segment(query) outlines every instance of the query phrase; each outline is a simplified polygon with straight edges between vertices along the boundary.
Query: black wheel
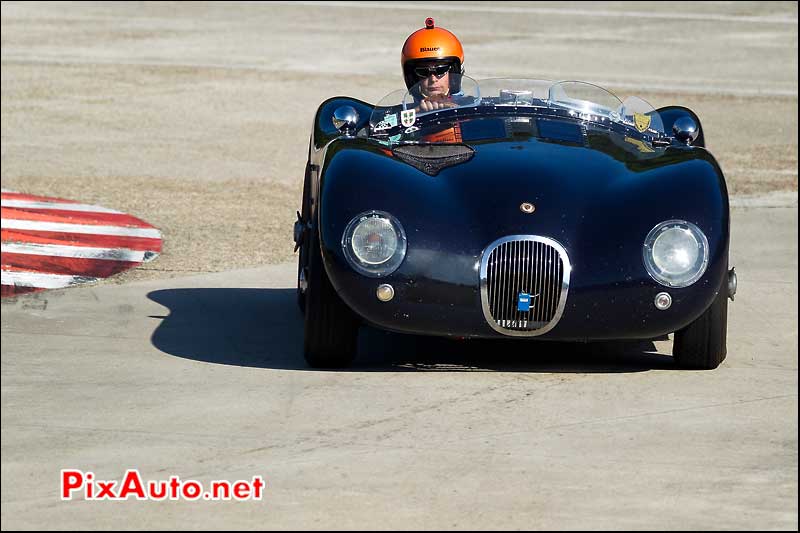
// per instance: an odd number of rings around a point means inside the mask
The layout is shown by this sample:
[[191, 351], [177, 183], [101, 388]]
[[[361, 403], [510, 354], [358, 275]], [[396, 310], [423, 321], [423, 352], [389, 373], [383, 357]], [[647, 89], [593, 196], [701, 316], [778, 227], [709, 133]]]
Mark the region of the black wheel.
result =
[[710, 370], [718, 367], [726, 357], [727, 317], [728, 292], [725, 284], [710, 307], [698, 318], [682, 330], [675, 332], [673, 350], [673, 356], [677, 365], [683, 368], [692, 369], [703, 369]]
[[320, 368], [336, 368], [349, 366], [355, 355], [359, 323], [358, 318], [337, 294], [328, 277], [323, 265], [316, 226], [309, 234], [308, 259], [308, 283], [305, 295], [305, 321], [304, 352], [306, 360], [311, 367]]
[[[301, 285], [307, 281], [308, 277], [307, 265], [308, 261], [308, 250], [309, 232], [305, 232], [299, 245], [298, 267], [297, 280], [297, 303], [301, 313], [305, 313], [306, 303], [306, 297], [304, 288]], [[306, 166], [300, 216], [299, 218], [302, 223], [307, 224], [311, 217], [310, 201], [311, 173], [311, 166], [308, 162]]]

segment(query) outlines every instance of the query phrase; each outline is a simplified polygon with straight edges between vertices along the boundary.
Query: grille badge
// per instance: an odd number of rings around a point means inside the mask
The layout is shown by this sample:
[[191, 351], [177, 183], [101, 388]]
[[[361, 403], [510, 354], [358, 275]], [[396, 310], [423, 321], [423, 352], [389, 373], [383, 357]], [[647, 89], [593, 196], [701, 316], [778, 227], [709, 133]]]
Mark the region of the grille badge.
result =
[[539, 296], [539, 294], [531, 295], [526, 292], [520, 292], [518, 295], [518, 311], [522, 312], [526, 312], [530, 311], [533, 306], [533, 300]]
[[530, 308], [531, 299], [529, 294], [525, 292], [520, 292], [518, 295], [518, 304], [517, 309], [521, 312], [529, 312]]

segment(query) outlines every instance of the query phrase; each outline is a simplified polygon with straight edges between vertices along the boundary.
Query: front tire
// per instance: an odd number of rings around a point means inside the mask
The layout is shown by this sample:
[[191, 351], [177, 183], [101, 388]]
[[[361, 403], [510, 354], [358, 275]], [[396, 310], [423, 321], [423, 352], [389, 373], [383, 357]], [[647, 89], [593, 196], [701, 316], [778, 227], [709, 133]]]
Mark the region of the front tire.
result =
[[358, 318], [348, 306], [342, 301], [329, 280], [322, 259], [317, 230], [315, 226], [309, 234], [308, 259], [308, 284], [305, 294], [305, 322], [304, 349], [305, 359], [312, 368], [338, 368], [350, 366], [355, 355], [359, 323]]
[[726, 357], [727, 349], [726, 343], [727, 331], [727, 311], [728, 295], [724, 285], [712, 304], [700, 317], [683, 329], [676, 332], [674, 337], [673, 356], [677, 365], [682, 368], [708, 370], [717, 368]]

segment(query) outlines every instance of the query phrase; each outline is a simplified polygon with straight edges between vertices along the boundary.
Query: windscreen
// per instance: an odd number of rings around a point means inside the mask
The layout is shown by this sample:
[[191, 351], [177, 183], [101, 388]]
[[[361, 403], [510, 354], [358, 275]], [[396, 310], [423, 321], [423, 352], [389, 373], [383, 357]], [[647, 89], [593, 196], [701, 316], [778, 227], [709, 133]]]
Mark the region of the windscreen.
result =
[[[530, 114], [539, 111], [552, 115], [568, 117], [605, 126], [616, 124], [655, 137], [664, 135], [663, 124], [659, 115], [652, 105], [638, 97], [628, 97], [623, 101], [611, 92], [599, 86], [579, 81], [554, 82], [549, 80], [531, 79], [497, 78], [477, 81], [469, 77], [449, 72], [442, 76], [432, 76], [407, 89], [396, 90], [379, 101], [371, 114], [369, 135], [388, 143], [417, 142], [462, 142], [458, 134], [450, 134], [457, 129], [460, 122], [490, 115]], [[436, 135], [420, 129], [450, 132], [445, 135]]]

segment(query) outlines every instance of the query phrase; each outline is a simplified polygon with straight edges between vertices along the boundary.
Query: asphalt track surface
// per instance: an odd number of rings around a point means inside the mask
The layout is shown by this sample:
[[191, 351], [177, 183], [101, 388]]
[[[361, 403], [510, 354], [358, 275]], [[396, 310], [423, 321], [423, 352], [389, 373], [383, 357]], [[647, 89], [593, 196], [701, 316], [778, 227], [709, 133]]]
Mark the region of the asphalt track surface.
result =
[[[548, 4], [353, 7], [346, 2], [300, 5], [85, 5], [22, 5], [2, 3], [2, 187], [100, 204], [139, 216], [164, 230], [164, 255], [139, 273], [85, 287], [27, 295], [2, 301], [2, 528], [15, 528], [426, 528], [797, 529], [797, 4]], [[302, 362], [302, 320], [294, 304], [294, 266], [288, 249], [313, 106], [334, 92], [375, 100], [399, 82], [395, 61], [402, 38], [428, 14], [463, 34], [476, 78], [504, 74], [614, 82], [618, 91], [642, 82], [642, 94], [659, 106], [678, 101], [699, 109], [713, 151], [719, 158], [733, 192], [731, 259], [739, 274], [740, 291], [729, 309], [728, 358], [717, 371], [680, 372], [672, 366], [671, 341], [577, 345], [447, 340], [395, 335], [363, 328], [355, 367], [347, 371], [311, 371]], [[60, 502], [58, 472], [77, 467], [104, 479], [119, 479], [127, 468], [138, 468], [145, 479], [244, 479], [261, 474], [268, 484], [260, 502]], [[527, 53], [517, 62], [502, 54], [510, 48]], [[688, 32], [696, 41], [696, 49], [681, 53]], [[198, 211], [216, 216], [200, 221]]]

